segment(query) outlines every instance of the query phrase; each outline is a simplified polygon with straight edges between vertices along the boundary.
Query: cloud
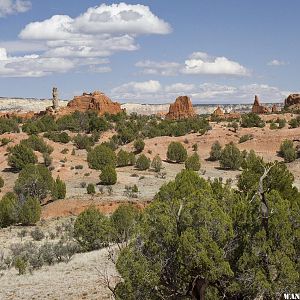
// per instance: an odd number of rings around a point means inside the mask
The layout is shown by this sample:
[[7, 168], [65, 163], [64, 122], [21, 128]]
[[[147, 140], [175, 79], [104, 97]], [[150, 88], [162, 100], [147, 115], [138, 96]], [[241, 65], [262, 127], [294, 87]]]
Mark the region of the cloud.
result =
[[177, 75], [181, 66], [181, 64], [176, 62], [169, 62], [165, 61], [157, 62], [149, 60], [144, 60], [146, 61], [140, 61], [135, 64], [135, 66], [139, 68], [143, 68], [142, 74], [151, 75], [157, 74], [155, 75], [169, 76], [173, 76]]
[[225, 57], [214, 57], [210, 56], [206, 53], [202, 52], [195, 52], [185, 61], [185, 65], [181, 72], [188, 74], [199, 74], [222, 75], [226, 75], [245, 76], [249, 75], [249, 71], [243, 66], [238, 63], [239, 62], [232, 61]]
[[180, 95], [189, 95], [195, 103], [252, 103], [255, 95], [259, 95], [263, 102], [281, 102], [286, 96], [287, 92], [283, 91], [276, 87], [273, 87], [268, 85], [255, 83], [246, 85], [238, 86], [224, 85], [212, 83], [193, 84], [185, 83], [176, 83], [169, 85], [163, 85], [157, 81], [150, 80], [146, 82], [131, 82], [112, 89], [111, 93], [114, 98], [120, 101], [136, 102], [143, 103], [147, 102], [156, 103], [165, 103], [172, 102]]
[[31, 9], [31, 3], [30, 1], [20, 0], [0, 0], [0, 18], [5, 16], [14, 14], [23, 13]]
[[269, 64], [266, 65], [271, 66], [282, 66], [287, 65], [287, 63], [283, 61], [275, 59], [273, 60], [267, 63]]
[[209, 75], [224, 75], [247, 76], [251, 73], [249, 70], [237, 62], [232, 61], [225, 57], [213, 57], [208, 54], [204, 52], [194, 52], [186, 59], [184, 63], [170, 62], [163, 61], [161, 62], [157, 62], [149, 60], [141, 61], [137, 62], [135, 66], [143, 69], [142, 73], [148, 75], [152, 75], [173, 76], [181, 74], [196, 75], [204, 74]]
[[[28, 23], [19, 34], [20, 40], [14, 41], [1, 42], [0, 47], [4, 48], [10, 53], [27, 53], [32, 56], [31, 61], [37, 60], [32, 66], [39, 65], [43, 68], [39, 71], [27, 72], [27, 67], [28, 57], [13, 56], [9, 57], [9, 61], [13, 61], [13, 65], [6, 61], [5, 66], [2, 61], [1, 76], [5, 76], [5, 71], [8, 76], [22, 76], [42, 76], [62, 70], [59, 66], [50, 69], [47, 62], [62, 62], [62, 66], [66, 66], [66, 70], [87, 66], [87, 70], [94, 72], [108, 72], [112, 69], [107, 66], [101, 66], [102, 62], [98, 63], [98, 58], [107, 58], [116, 52], [125, 51], [134, 51], [139, 49], [139, 45], [135, 42], [138, 36], [148, 34], [167, 34], [171, 32], [171, 26], [166, 22], [155, 15], [151, 12], [148, 6], [121, 3], [109, 5], [104, 4], [90, 8], [80, 15], [74, 18], [67, 15], [55, 15], [43, 21]], [[18, 65], [22, 71], [18, 72], [11, 71], [17, 66], [16, 61], [18, 61]], [[20, 6], [20, 2], [26, 2], [21, 0], [14, 2]]]

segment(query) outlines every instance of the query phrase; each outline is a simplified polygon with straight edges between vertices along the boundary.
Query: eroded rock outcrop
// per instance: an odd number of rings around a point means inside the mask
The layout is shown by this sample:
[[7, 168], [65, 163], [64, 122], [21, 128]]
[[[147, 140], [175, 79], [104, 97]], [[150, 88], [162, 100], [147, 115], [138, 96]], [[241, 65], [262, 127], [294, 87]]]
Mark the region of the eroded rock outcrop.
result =
[[175, 120], [188, 118], [193, 117], [196, 115], [195, 111], [192, 105], [192, 103], [189, 97], [187, 96], [179, 96], [173, 104], [170, 104], [169, 111], [166, 115], [166, 119], [170, 119]]
[[116, 114], [122, 111], [121, 106], [119, 103], [113, 101], [103, 93], [99, 92], [100, 91], [96, 91], [92, 93], [85, 93], [81, 96], [75, 96], [73, 100], [70, 101], [64, 109], [59, 111], [64, 113], [69, 112], [79, 111], [84, 112], [90, 110], [97, 111], [100, 116], [106, 113], [112, 114]]
[[270, 109], [268, 107], [261, 105], [259, 99], [257, 95], [255, 95], [255, 98], [254, 103], [252, 107], [252, 112], [257, 114], [261, 114], [270, 113]]
[[218, 106], [217, 109], [211, 114], [215, 117], [223, 117], [224, 115], [224, 113], [222, 109]]
[[300, 109], [300, 94], [291, 94], [285, 99], [284, 104], [285, 108], [292, 109], [290, 110], [296, 109], [296, 110]]

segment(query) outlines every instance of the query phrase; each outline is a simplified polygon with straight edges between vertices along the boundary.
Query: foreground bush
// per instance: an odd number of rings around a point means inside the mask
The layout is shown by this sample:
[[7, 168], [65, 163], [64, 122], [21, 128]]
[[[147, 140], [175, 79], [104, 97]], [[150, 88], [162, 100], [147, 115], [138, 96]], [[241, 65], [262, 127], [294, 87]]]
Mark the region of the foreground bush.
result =
[[71, 139], [69, 135], [65, 132], [46, 132], [45, 134], [44, 132], [44, 137], [49, 139], [55, 142], [64, 143], [64, 144], [68, 143]]
[[37, 158], [32, 149], [29, 148], [24, 145], [20, 144], [15, 146], [9, 150], [8, 163], [9, 166], [19, 171], [26, 167], [29, 164], [33, 164], [37, 163]]
[[167, 153], [167, 157], [169, 161], [174, 161], [172, 162], [180, 163], [185, 161], [187, 157], [187, 152], [183, 145], [179, 142], [171, 142], [168, 147]]
[[116, 184], [117, 180], [117, 175], [116, 171], [114, 167], [110, 165], [106, 165], [102, 170], [100, 176], [101, 184], [108, 185], [112, 185]]
[[185, 162], [185, 168], [188, 170], [199, 171], [201, 167], [200, 159], [198, 154], [197, 153], [194, 153], [190, 156], [189, 156]]
[[91, 183], [87, 185], [87, 193], [93, 195], [96, 193], [94, 184]]
[[116, 156], [113, 150], [112, 150], [108, 147], [104, 145], [98, 145], [88, 153], [87, 159], [89, 167], [93, 169], [100, 170], [102, 170], [104, 166], [109, 165], [116, 166]]
[[90, 207], [79, 215], [76, 220], [74, 226], [74, 237], [78, 242], [84, 251], [90, 251], [98, 249], [107, 246], [109, 238], [109, 234], [110, 230], [108, 218], [101, 213], [94, 207]]
[[291, 162], [296, 160], [297, 156], [297, 151], [293, 144], [293, 141], [289, 140], [284, 140], [281, 144], [279, 153], [281, 157], [283, 157], [285, 162]]
[[[232, 189], [229, 184], [223, 184], [221, 180], [206, 181], [191, 171], [183, 171], [176, 176], [175, 180], [162, 186], [156, 198], [145, 210], [141, 221], [128, 246], [122, 250], [117, 261], [117, 269], [122, 278], [114, 291], [119, 300], [139, 299], [280, 299], [287, 290], [297, 290], [300, 276], [298, 263], [299, 243], [298, 235], [300, 194], [293, 186], [292, 174], [287, 170], [284, 164], [266, 164], [252, 153], [245, 163], [242, 178], [251, 188], [244, 191]], [[263, 191], [257, 196], [260, 178], [271, 167], [263, 179]], [[288, 268], [288, 273], [279, 274]], [[269, 276], [271, 271], [274, 276]]]
[[225, 146], [221, 153], [220, 160], [219, 159], [221, 168], [226, 169], [234, 170], [238, 170], [240, 168], [242, 161], [242, 155], [239, 149], [231, 142]]

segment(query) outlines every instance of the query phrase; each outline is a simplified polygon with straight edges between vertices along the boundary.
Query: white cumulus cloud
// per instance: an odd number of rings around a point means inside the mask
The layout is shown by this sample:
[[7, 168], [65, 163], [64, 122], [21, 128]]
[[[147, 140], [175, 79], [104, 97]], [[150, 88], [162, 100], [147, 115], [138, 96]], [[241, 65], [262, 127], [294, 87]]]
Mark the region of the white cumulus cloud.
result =
[[194, 52], [190, 57], [190, 58], [185, 61], [185, 65], [181, 72], [187, 74], [199, 74], [222, 75], [228, 75], [245, 76], [249, 75], [249, 71], [243, 66], [237, 62], [231, 60], [223, 56], [221, 57], [212, 57], [206, 53], [200, 52]]
[[171, 62], [163, 61], [157, 62], [149, 60], [144, 60], [146, 61], [140, 61], [135, 64], [136, 67], [141, 68], [143, 69], [142, 73], [145, 74], [152, 75], [173, 76], [177, 75], [179, 70], [181, 66], [181, 64], [176, 62]]
[[0, 0], [0, 17], [5, 17], [5, 16], [14, 14], [23, 13], [31, 9], [31, 2], [26, 0]]
[[[171, 32], [171, 26], [166, 22], [153, 14], [148, 6], [121, 3], [109, 5], [103, 4], [99, 6], [91, 7], [77, 17], [71, 17], [67, 15], [55, 15], [45, 20], [30, 23], [25, 26], [19, 35], [20, 40], [0, 43], [0, 47], [8, 49], [10, 54], [20, 52], [32, 54], [35, 44], [37, 47], [35, 51], [39, 52], [38, 59], [41, 66], [45, 66], [45, 72], [35, 73], [43, 76], [51, 71], [46, 64], [41, 62], [50, 61], [58, 61], [67, 62], [67, 71], [71, 66], [68, 62], [72, 63], [72, 68], [87, 66], [87, 69], [93, 72], [108, 72], [112, 69], [108, 66], [103, 67], [97, 63], [97, 58], [107, 58], [116, 52], [125, 51], [134, 51], [139, 49], [136, 39], [139, 35], [152, 34], [167, 34]], [[5, 76], [7, 68], [2, 68], [1, 76]], [[9, 71], [6, 76], [11, 76], [14, 72]], [[19, 72], [26, 76], [27, 72]], [[21, 2], [21, 0], [17, 0], [15, 3]], [[91, 63], [94, 58], [95, 64]], [[12, 56], [9, 60], [14, 60]], [[59, 67], [52, 69], [59, 69]]]

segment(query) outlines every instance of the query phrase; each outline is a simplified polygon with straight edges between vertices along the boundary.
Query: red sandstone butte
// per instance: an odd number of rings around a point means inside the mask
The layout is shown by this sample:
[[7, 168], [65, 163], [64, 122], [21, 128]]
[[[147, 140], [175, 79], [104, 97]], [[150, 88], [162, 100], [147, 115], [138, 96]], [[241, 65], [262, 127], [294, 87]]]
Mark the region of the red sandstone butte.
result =
[[192, 103], [189, 97], [187, 96], [179, 96], [173, 104], [170, 104], [169, 111], [166, 115], [166, 119], [176, 120], [180, 119], [191, 118], [189, 117], [194, 117], [196, 114], [192, 105]]
[[255, 98], [254, 103], [252, 107], [252, 112], [257, 114], [261, 114], [270, 113], [270, 111], [268, 107], [261, 105], [259, 100], [258, 96], [255, 95]]

